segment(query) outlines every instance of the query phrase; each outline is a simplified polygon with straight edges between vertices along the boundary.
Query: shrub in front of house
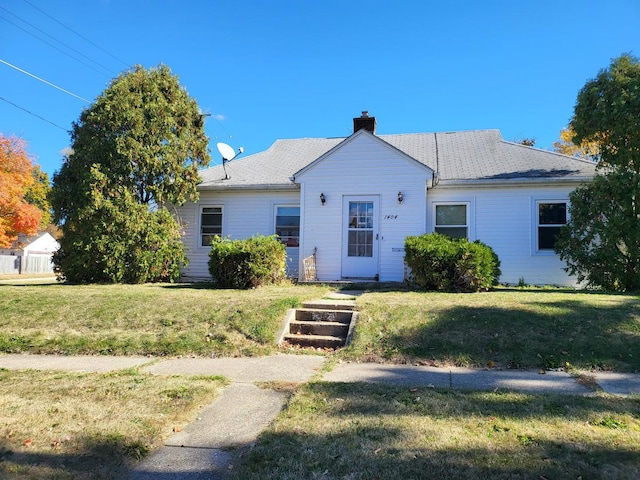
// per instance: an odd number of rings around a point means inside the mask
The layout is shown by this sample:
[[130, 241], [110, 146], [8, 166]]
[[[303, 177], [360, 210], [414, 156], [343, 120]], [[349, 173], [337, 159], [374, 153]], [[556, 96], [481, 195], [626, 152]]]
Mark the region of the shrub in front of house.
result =
[[479, 241], [470, 242], [466, 239], [457, 239], [436, 233], [419, 236], [410, 236], [405, 239], [405, 260], [411, 271], [409, 278], [410, 283], [421, 289], [430, 290], [468, 292], [486, 290], [497, 284], [500, 273], [500, 262], [493, 249]]
[[220, 288], [248, 289], [263, 285], [279, 283], [285, 279], [286, 255], [285, 246], [274, 236], [256, 236], [242, 240], [236, 240], [224, 239], [217, 236], [212, 241], [211, 250], [209, 254], [209, 269], [214, 285]]

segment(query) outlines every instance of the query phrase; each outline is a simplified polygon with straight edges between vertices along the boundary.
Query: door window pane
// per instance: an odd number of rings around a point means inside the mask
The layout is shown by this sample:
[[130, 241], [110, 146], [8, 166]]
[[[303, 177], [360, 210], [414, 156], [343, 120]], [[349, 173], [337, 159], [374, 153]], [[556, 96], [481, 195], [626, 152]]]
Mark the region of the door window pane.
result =
[[349, 202], [349, 228], [360, 229], [373, 229], [373, 202]]
[[373, 202], [349, 202], [348, 247], [348, 256], [357, 257], [373, 257], [373, 236], [374, 214], [374, 207]]
[[364, 231], [350, 230], [348, 233], [348, 256], [355, 257], [373, 257], [373, 231]]

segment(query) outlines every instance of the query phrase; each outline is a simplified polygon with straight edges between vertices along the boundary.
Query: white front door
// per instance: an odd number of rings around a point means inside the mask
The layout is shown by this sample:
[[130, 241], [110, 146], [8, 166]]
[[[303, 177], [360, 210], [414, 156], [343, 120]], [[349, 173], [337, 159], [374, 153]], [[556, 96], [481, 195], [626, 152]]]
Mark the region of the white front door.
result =
[[342, 278], [361, 278], [374, 279], [379, 275], [378, 266], [378, 244], [379, 196], [344, 196], [343, 201], [343, 231], [342, 254]]

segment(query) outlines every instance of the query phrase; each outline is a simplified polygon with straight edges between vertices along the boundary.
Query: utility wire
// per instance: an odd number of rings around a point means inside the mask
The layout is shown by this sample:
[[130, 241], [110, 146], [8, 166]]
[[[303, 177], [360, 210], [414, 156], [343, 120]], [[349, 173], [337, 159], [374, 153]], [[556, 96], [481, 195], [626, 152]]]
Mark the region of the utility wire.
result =
[[20, 68], [0, 58], [0, 62], [16, 70], [42, 82], [74, 97], [88, 103], [91, 103], [91, 101], [84, 98], [60, 87], [39, 77]]
[[[77, 58], [65, 51], [29, 31], [4, 17], [0, 16], [1, 19], [44, 43], [84, 65], [104, 76], [104, 72], [97, 69], [91, 65]], [[50, 35], [9, 12], [1, 6], [0, 9], [4, 10], [33, 28], [39, 31], [71, 50], [86, 58], [103, 69], [112, 74], [116, 74], [116, 73], [73, 48], [56, 39]]]
[[33, 8], [37, 10], [49, 18], [81, 38], [87, 42], [121, 63], [127, 67], [131, 66], [128, 63], [114, 55], [90, 40], [74, 30], [55, 18], [26, 0], [22, 0], [26, 3]]
[[26, 109], [0, 96], [0, 100], [1, 100], [29, 114], [54, 126], [67, 132], [69, 132], [69, 130], [57, 124]]

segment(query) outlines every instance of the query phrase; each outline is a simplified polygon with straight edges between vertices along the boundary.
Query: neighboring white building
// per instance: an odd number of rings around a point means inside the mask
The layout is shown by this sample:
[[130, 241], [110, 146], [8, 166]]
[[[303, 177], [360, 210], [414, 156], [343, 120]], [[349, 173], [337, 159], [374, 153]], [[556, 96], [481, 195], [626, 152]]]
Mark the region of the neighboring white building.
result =
[[404, 277], [404, 237], [436, 231], [483, 242], [491, 246], [500, 258], [502, 274], [500, 281], [506, 283], [574, 285], [576, 281], [565, 273], [563, 263], [553, 251], [554, 234], [566, 222], [568, 195], [579, 184], [590, 180], [595, 172], [595, 163], [506, 141], [497, 130], [385, 135], [375, 135], [376, 120], [363, 112], [363, 116], [354, 119], [354, 133], [346, 138], [309, 138], [277, 141], [267, 150], [226, 164], [227, 176], [221, 165], [202, 171], [198, 202], [186, 204], [176, 210], [184, 226], [190, 264], [182, 271], [185, 279], [204, 279], [209, 277], [207, 264], [210, 238], [215, 234], [236, 239], [277, 233], [287, 245], [289, 274], [297, 277], [302, 259], [316, 252], [316, 271], [318, 280], [375, 279], [382, 281], [402, 281]]
[[36, 255], [52, 256], [54, 252], [59, 249], [59, 244], [51, 234], [47, 232], [42, 232], [32, 236], [27, 236], [23, 234], [19, 234], [17, 239], [13, 243], [10, 249], [0, 249], [0, 255], [17, 255], [21, 256]]
[[52, 235], [47, 232], [42, 232], [33, 236], [27, 236], [23, 234], [19, 234], [17, 239], [13, 243], [10, 249], [0, 249], [0, 273], [53, 273], [53, 267], [51, 260], [54, 252], [59, 249], [59, 244]]

